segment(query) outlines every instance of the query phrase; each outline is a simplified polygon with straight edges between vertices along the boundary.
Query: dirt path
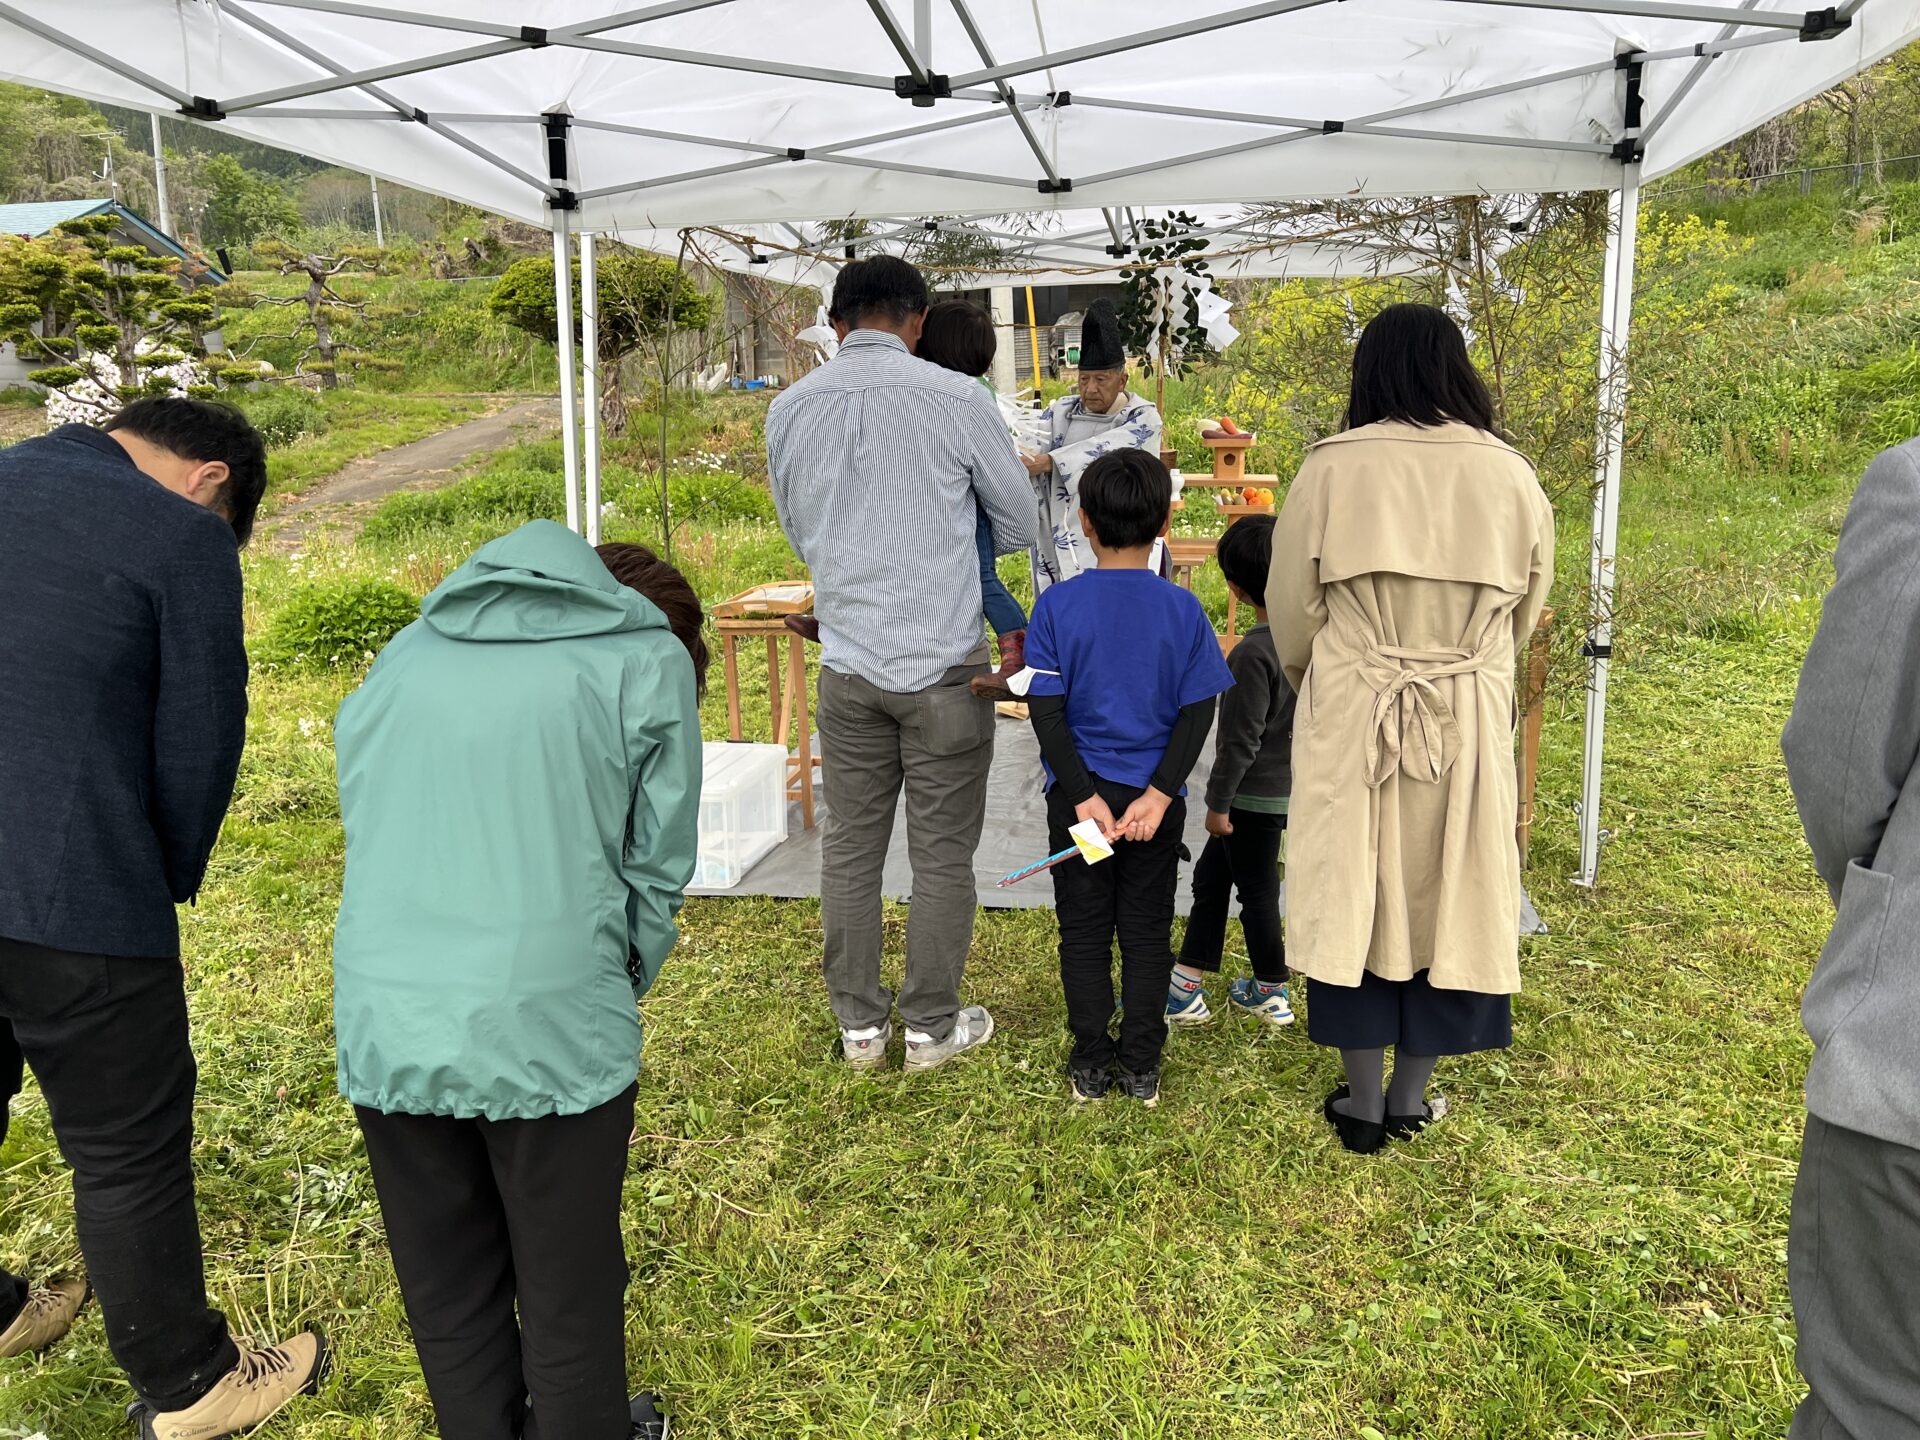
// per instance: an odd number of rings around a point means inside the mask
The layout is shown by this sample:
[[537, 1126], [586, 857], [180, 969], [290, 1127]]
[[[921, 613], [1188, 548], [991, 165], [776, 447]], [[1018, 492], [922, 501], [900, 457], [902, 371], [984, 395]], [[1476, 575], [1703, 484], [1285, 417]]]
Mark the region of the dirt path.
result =
[[510, 445], [558, 430], [557, 401], [549, 397], [523, 401], [441, 432], [349, 463], [335, 474], [313, 484], [299, 498], [286, 504], [263, 529], [267, 540], [276, 547], [300, 544], [322, 524], [342, 525], [349, 537], [364, 517], [379, 501], [398, 491], [432, 489], [452, 482], [469, 461]]

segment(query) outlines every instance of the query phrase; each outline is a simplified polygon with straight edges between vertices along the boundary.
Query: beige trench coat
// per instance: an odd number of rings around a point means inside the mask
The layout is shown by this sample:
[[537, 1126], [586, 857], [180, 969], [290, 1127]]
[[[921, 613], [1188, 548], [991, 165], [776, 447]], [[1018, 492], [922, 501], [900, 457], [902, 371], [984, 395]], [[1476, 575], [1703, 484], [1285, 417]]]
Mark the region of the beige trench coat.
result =
[[1287, 887], [1289, 963], [1317, 982], [1356, 987], [1365, 971], [1396, 981], [1428, 968], [1435, 988], [1495, 993], [1518, 992], [1519, 867], [1516, 843], [1517, 783], [1514, 753], [1516, 655], [1544, 607], [1553, 572], [1554, 515], [1529, 463], [1499, 439], [1464, 424], [1423, 429], [1389, 421], [1336, 435], [1312, 448], [1277, 519], [1268, 596], [1272, 631], [1282, 665], [1299, 694], [1294, 740]]

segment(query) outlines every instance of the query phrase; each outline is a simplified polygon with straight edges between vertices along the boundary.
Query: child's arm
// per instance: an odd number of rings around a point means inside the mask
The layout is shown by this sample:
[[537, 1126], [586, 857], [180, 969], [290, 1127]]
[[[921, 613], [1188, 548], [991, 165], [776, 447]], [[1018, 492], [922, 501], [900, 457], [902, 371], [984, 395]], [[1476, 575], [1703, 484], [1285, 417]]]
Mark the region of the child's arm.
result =
[[1110, 808], [1098, 792], [1073, 739], [1066, 712], [1065, 683], [1053, 628], [1053, 606], [1044, 593], [1035, 607], [1029, 626], [1026, 657], [1031, 675], [1026, 701], [1030, 719], [1043, 756], [1063, 797], [1074, 806], [1077, 820], [1097, 819], [1104, 837], [1115, 838], [1118, 832]]
[[1221, 653], [1218, 637], [1201, 605], [1189, 595], [1185, 596], [1190, 633], [1186, 642], [1188, 651], [1175, 700], [1181, 706], [1166, 747], [1147, 790], [1129, 808], [1118, 824], [1127, 839], [1150, 840], [1195, 766], [1216, 713], [1218, 696], [1232, 688], [1234, 679]]
[[1118, 836], [1119, 828], [1107, 803], [1098, 793], [1073, 740], [1066, 716], [1065, 696], [1032, 696], [1027, 701], [1031, 721], [1045, 761], [1054, 774], [1056, 786], [1074, 807], [1077, 820], [1098, 820], [1103, 835], [1113, 839]]
[[1263, 657], [1252, 646], [1240, 645], [1226, 660], [1236, 682], [1220, 700], [1218, 729], [1215, 740], [1215, 758], [1206, 789], [1209, 833], [1231, 834], [1231, 823], [1226, 818], [1244, 777], [1258, 755], [1270, 717], [1268, 709], [1274, 686]]
[[1128, 839], [1143, 841], [1152, 839], [1170, 806], [1196, 764], [1215, 715], [1217, 697], [1209, 696], [1182, 708], [1149, 786], [1120, 819], [1116, 828]]

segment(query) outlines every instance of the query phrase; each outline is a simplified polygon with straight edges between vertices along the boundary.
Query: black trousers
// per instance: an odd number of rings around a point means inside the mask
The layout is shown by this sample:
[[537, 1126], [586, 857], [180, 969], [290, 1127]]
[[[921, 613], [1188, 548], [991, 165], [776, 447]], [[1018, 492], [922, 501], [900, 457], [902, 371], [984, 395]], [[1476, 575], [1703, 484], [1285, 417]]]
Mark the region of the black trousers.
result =
[[1244, 935], [1254, 977], [1272, 985], [1287, 979], [1280, 909], [1279, 852], [1288, 817], [1233, 808], [1229, 813], [1233, 833], [1228, 837], [1210, 836], [1194, 869], [1192, 880], [1193, 906], [1180, 957], [1181, 963], [1200, 970], [1217, 972], [1221, 966], [1231, 899], [1238, 890]]
[[[1111, 859], [1091, 865], [1075, 858], [1053, 869], [1062, 981], [1076, 1066], [1107, 1066], [1115, 1061], [1134, 1074], [1156, 1070], [1167, 1035], [1165, 1004], [1174, 962], [1171, 939], [1185, 816], [1185, 800], [1173, 801], [1153, 841], [1119, 841]], [[1077, 820], [1057, 786], [1048, 795], [1050, 846], [1055, 852], [1074, 844], [1068, 830]], [[1144, 791], [1095, 777], [1095, 786], [1117, 820]], [[1121, 1030], [1117, 1045], [1109, 1030], [1115, 1007], [1111, 955], [1117, 937], [1121, 954]]]
[[[10, 1053], [25, 1057], [47, 1101], [54, 1135], [73, 1174], [76, 1229], [112, 1351], [142, 1399], [162, 1412], [190, 1407], [238, 1362], [225, 1319], [208, 1305], [191, 1164], [193, 1103], [197, 1072], [189, 1041], [183, 973], [178, 959], [135, 959], [71, 953], [0, 939], [0, 1023], [12, 1040], [0, 1035], [0, 1095], [9, 1090]], [[24, 1298], [24, 1283], [0, 1271], [0, 1316], [8, 1320]]]
[[637, 1088], [630, 1085], [619, 1097], [582, 1114], [499, 1121], [383, 1113], [357, 1108], [400, 1287], [443, 1440], [628, 1440], [631, 1428], [626, 1373], [624, 1298], [629, 1275], [620, 1229], [621, 1202]]

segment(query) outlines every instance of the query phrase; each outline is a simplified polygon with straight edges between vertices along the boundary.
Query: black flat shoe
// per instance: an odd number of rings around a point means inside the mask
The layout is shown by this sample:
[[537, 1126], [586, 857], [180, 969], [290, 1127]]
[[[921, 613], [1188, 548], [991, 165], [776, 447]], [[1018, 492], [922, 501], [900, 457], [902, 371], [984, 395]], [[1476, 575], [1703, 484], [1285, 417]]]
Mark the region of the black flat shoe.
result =
[[1368, 1155], [1377, 1153], [1386, 1145], [1387, 1128], [1384, 1122], [1368, 1122], [1346, 1114], [1335, 1108], [1336, 1102], [1350, 1097], [1349, 1087], [1341, 1086], [1328, 1097], [1323, 1110], [1326, 1119], [1338, 1135], [1344, 1148], [1355, 1154]]
[[1431, 1125], [1443, 1119], [1448, 1112], [1448, 1103], [1444, 1097], [1437, 1095], [1423, 1107], [1422, 1113], [1411, 1115], [1389, 1115], [1385, 1117], [1384, 1128], [1389, 1139], [1405, 1141], [1413, 1139]]

